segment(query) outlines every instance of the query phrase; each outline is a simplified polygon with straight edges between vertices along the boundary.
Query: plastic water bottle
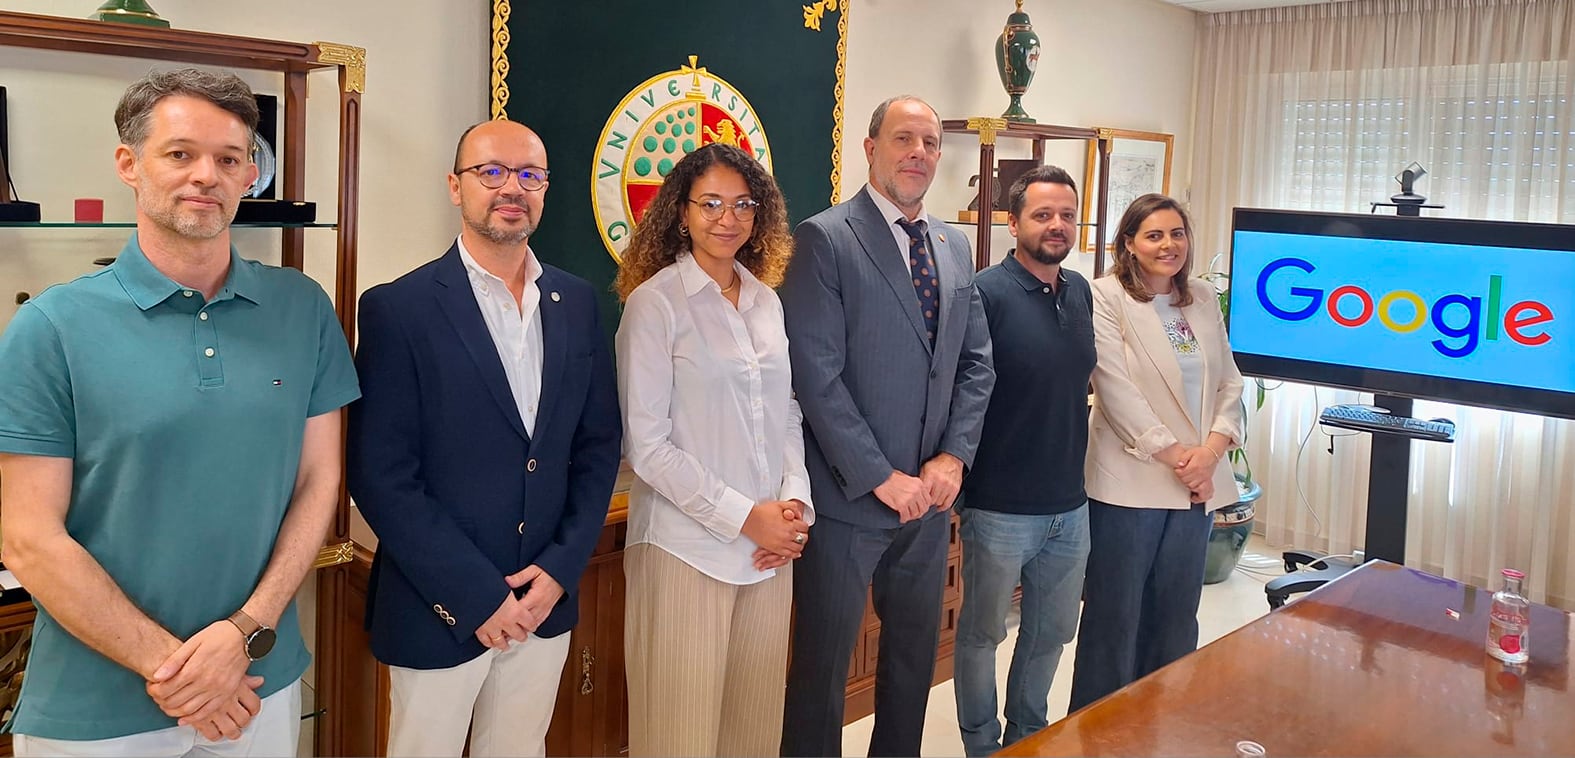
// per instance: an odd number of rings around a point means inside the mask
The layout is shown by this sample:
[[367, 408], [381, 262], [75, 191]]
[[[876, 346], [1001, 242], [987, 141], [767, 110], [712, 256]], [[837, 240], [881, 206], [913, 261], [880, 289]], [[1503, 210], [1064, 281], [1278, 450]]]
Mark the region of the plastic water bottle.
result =
[[1522, 594], [1523, 572], [1507, 568], [1502, 570], [1504, 587], [1493, 595], [1486, 644], [1487, 653], [1506, 663], [1523, 663], [1529, 660], [1528, 637], [1530, 617], [1530, 603]]

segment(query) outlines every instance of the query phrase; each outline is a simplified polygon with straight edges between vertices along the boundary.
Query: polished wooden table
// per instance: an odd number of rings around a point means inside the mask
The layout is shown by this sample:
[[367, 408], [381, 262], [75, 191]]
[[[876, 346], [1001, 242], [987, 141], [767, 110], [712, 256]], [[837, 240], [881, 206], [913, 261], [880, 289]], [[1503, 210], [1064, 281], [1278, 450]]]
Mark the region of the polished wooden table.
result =
[[1374, 561], [1007, 748], [1001, 755], [1231, 756], [1239, 740], [1260, 742], [1269, 756], [1407, 756], [1575, 755], [1575, 697], [1571, 693], [1569, 613], [1534, 605], [1529, 635], [1530, 662], [1518, 668], [1505, 666], [1483, 652], [1491, 592], [1381, 561]]

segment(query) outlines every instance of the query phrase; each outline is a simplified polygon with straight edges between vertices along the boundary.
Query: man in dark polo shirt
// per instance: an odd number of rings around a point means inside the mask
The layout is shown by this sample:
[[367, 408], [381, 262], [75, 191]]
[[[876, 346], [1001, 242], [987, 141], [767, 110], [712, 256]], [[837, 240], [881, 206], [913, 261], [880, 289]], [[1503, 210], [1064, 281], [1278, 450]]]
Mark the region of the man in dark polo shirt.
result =
[[[954, 686], [961, 733], [967, 755], [988, 755], [1047, 726], [1047, 694], [1064, 646], [1075, 637], [1090, 534], [1083, 475], [1088, 436], [1087, 393], [1095, 358], [1090, 285], [1084, 277], [1061, 267], [1077, 235], [1078, 197], [1073, 179], [1060, 167], [1040, 166], [1021, 177], [1009, 190], [1009, 228], [1018, 245], [1002, 262], [976, 275], [994, 348], [997, 377], [973, 468], [965, 480], [961, 525], [964, 598], [957, 629]], [[996, 649], [1006, 634], [1006, 616], [1017, 584], [1023, 588], [1021, 623], [1007, 683], [1004, 742], [996, 698]]]

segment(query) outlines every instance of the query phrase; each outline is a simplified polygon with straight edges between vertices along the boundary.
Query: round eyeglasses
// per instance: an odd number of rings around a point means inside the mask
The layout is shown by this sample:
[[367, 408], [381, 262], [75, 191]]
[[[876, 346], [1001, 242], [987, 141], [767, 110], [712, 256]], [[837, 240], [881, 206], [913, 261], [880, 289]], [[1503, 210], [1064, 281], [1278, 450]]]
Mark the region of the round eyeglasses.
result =
[[719, 199], [711, 198], [704, 200], [690, 200], [686, 201], [699, 206], [702, 217], [710, 221], [716, 221], [721, 219], [725, 211], [731, 209], [735, 218], [742, 223], [752, 220], [760, 204], [755, 200], [746, 198], [738, 200], [732, 203], [726, 203]]
[[468, 172], [474, 172], [479, 182], [486, 188], [497, 189], [504, 187], [511, 175], [517, 175], [519, 185], [523, 190], [532, 191], [542, 189], [548, 182], [549, 171], [544, 168], [530, 166], [514, 168], [495, 163], [486, 163], [460, 169], [454, 172], [456, 175]]

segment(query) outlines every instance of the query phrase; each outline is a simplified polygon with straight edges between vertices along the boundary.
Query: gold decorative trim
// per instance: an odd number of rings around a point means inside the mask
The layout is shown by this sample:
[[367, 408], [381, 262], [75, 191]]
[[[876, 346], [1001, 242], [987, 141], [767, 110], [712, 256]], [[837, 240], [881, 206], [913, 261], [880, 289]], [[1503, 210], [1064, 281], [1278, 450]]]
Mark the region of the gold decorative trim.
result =
[[506, 80], [510, 67], [507, 51], [511, 38], [507, 23], [511, 15], [511, 6], [509, 0], [494, 0], [491, 27], [492, 33], [491, 56], [491, 93], [490, 116], [493, 120], [508, 119], [507, 107], [511, 96]]
[[966, 125], [968, 129], [977, 131], [980, 145], [995, 145], [997, 133], [1004, 130], [1008, 127], [1008, 120], [998, 117], [976, 117], [967, 119]]
[[319, 48], [317, 62], [341, 65], [346, 69], [344, 91], [364, 94], [366, 81], [366, 48], [321, 41], [313, 43]]
[[319, 553], [313, 564], [313, 569], [319, 569], [350, 562], [354, 559], [355, 545], [354, 541], [346, 541], [341, 543], [326, 546], [320, 549]]
[[1096, 133], [1097, 139], [1104, 140], [1109, 140], [1115, 138], [1115, 130], [1107, 127], [1096, 127]]
[[137, 11], [121, 8], [117, 8], [109, 10], [100, 10], [96, 12], [99, 16], [106, 15], [130, 16], [154, 20], [165, 21], [157, 13]]
[[842, 175], [842, 155], [844, 131], [844, 104], [846, 73], [846, 46], [851, 0], [841, 0], [842, 10], [838, 22], [837, 62], [835, 68], [836, 81], [835, 93], [831, 182], [831, 204], [835, 205], [840, 202], [840, 186]]
[[[839, 0], [818, 0], [811, 5], [802, 6], [804, 15], [804, 27], [817, 32], [821, 32], [823, 18], [827, 12], [834, 12], [838, 10]], [[843, 1], [844, 10], [843, 15], [845, 20], [847, 2]], [[842, 30], [843, 22], [839, 20], [839, 34]]]

